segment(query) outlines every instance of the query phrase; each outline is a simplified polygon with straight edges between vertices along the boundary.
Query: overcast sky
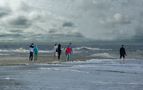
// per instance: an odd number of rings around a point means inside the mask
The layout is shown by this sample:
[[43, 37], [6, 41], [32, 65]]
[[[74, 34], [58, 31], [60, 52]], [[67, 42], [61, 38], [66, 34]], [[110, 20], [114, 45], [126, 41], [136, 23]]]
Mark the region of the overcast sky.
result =
[[44, 36], [51, 35], [72, 35], [76, 37], [78, 36], [82, 36], [90, 38], [97, 40], [111, 40], [128, 39], [132, 39], [136, 38], [141, 39], [143, 38], [143, 8], [143, 0], [0, 0], [0, 39], [13, 40], [18, 39], [14, 37], [25, 38], [23, 39], [27, 40], [30, 38], [34, 38], [40, 35]]

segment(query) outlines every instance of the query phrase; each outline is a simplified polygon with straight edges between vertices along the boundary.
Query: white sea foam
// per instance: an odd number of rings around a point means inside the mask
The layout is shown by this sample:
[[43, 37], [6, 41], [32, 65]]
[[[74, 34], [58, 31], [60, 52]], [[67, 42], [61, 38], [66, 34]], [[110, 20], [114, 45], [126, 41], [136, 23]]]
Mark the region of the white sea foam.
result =
[[91, 50], [96, 51], [94, 50], [101, 51], [108, 51], [113, 49], [107, 49], [95, 48], [83, 46], [81, 47], [74, 48], [74, 50]]
[[7, 77], [3, 79], [9, 80], [12, 78], [9, 77]]
[[[30, 51], [28, 49], [20, 48], [16, 49], [0, 49], [0, 52], [3, 53], [7, 53], [11, 52], [18, 53], [28, 53]], [[55, 51], [51, 50], [39, 50], [39, 53], [53, 53]], [[0, 54], [1, 55], [8, 55], [6, 54]]]
[[108, 53], [97, 53], [92, 55], [91, 56], [91, 57], [95, 57], [106, 58], [116, 58], [114, 57]]
[[6, 56], [11, 54], [6, 54], [0, 53], [0, 56]]
[[22, 48], [17, 48], [19, 49], [0, 49], [0, 52], [4, 52], [2, 53], [7, 52], [20, 52], [18, 53], [22, 52], [26, 52], [30, 51]]

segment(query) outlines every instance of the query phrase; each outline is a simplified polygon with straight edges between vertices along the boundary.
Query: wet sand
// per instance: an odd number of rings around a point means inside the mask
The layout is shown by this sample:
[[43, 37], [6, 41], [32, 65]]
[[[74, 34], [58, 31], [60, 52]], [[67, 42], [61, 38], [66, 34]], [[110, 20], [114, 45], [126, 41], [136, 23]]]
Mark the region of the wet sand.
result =
[[31, 64], [27, 65], [7, 66], [0, 66], [0, 90], [142, 90], [143, 86], [143, 60], [135, 60], [137, 59], [131, 60], [129, 59], [126, 64], [121, 64], [119, 63], [119, 59], [109, 59], [103, 60], [105, 59], [98, 60], [100, 59], [96, 59], [94, 60], [90, 60], [86, 62], [66, 62], [59, 64]]
[[[19, 54], [21, 55], [13, 56], [6, 56], [2, 57], [1, 55], [0, 60], [0, 64], [1, 66], [14, 65], [24, 65], [32, 63], [39, 64], [58, 64], [62, 62], [68, 62], [66, 60], [66, 56], [64, 55], [62, 55], [60, 60], [57, 59], [57, 57], [54, 57], [53, 54], [39, 54], [38, 59], [38, 60], [29, 61], [28, 54]], [[72, 55], [72, 57], [70, 61], [83, 61], [91, 59], [92, 59], [94, 58], [83, 55]]]

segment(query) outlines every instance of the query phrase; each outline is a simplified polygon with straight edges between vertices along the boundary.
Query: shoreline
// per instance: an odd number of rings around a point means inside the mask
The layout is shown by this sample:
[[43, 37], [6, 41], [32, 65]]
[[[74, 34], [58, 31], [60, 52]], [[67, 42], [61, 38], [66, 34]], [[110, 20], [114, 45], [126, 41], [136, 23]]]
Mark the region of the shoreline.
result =
[[72, 60], [68, 61], [66, 61], [66, 59], [64, 55], [62, 55], [60, 60], [58, 60], [56, 56], [55, 59], [52, 55], [44, 56], [46, 55], [41, 55], [37, 58], [39, 59], [35, 61], [33, 60], [34, 61], [29, 61], [28, 57], [26, 56], [16, 56], [18, 57], [14, 56], [0, 57], [0, 66], [13, 66], [22, 65], [37, 64], [59, 64], [63, 62], [78, 61], [86, 61], [92, 59], [94, 59], [94, 57], [82, 56], [75, 56], [77, 55], [73, 56], [72, 55]]
[[14, 66], [23, 65], [38, 64], [61, 64], [63, 62], [79, 61], [87, 61], [93, 59], [100, 59], [98, 60], [107, 59], [119, 59], [117, 58], [103, 58], [97, 57], [99, 58], [95, 57], [92, 57], [88, 55], [74, 54], [71, 56], [71, 60], [70, 61], [66, 61], [66, 57], [63, 53], [61, 56], [61, 58], [59, 61], [56, 56], [55, 58], [53, 55], [54, 54], [44, 54], [40, 53], [38, 57], [38, 60], [34, 61], [33, 59], [33, 61], [29, 61], [29, 58], [28, 54], [20, 54], [16, 56], [17, 55], [11, 56], [4, 56], [2, 57], [1, 55], [0, 60], [0, 66]]

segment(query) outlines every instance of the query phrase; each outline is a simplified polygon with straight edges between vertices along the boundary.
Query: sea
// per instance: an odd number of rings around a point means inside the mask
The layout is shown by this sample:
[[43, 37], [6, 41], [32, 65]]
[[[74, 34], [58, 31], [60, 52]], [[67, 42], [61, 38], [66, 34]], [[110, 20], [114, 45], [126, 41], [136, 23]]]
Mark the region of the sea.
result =
[[[73, 53], [74, 56], [79, 55], [86, 55], [90, 57], [93, 57], [95, 59], [91, 59], [84, 61], [76, 61], [62, 62], [59, 64], [44, 64], [28, 63], [24, 65], [2, 66], [0, 66], [0, 90], [142, 90], [143, 88], [143, 48], [141, 43], [121, 43], [93, 42], [87, 43], [83, 42], [81, 43], [72, 43]], [[1, 57], [6, 57], [10, 56], [16, 57], [26, 55], [30, 54], [29, 53], [29, 47], [30, 43], [22, 44], [4, 44], [3, 42], [3, 46], [1, 43], [0, 48], [0, 53]], [[42, 43], [38, 44], [37, 45], [39, 49], [39, 53], [42, 54], [47, 55], [53, 53], [53, 49], [54, 43], [50, 44], [48, 43], [40, 44]], [[124, 44], [126, 49], [127, 55], [125, 64], [124, 62], [123, 64], [119, 58], [119, 50], [122, 44]], [[68, 43], [61, 43], [62, 47], [62, 52], [64, 52], [64, 48], [66, 47]]]
[[[126, 43], [128, 42], [103, 42], [96, 41], [92, 42], [74, 42], [72, 43], [73, 53], [75, 56], [78, 55], [85, 55], [92, 58], [103, 59], [118, 59], [119, 57], [119, 50], [122, 44], [123, 45], [124, 45], [127, 54], [126, 58], [133, 59], [143, 59], [143, 43], [139, 42], [138, 43], [132, 42]], [[0, 57], [14, 56], [12, 57], [14, 57], [18, 55], [20, 56], [24, 55], [28, 55], [29, 53], [29, 45], [32, 43], [3, 43], [1, 44], [0, 45]], [[54, 52], [54, 43], [33, 43], [38, 47], [40, 55], [41, 54], [50, 54]], [[64, 54], [65, 50], [66, 46], [67, 48], [68, 43], [67, 43], [63, 42], [65, 43], [60, 43], [62, 46], [62, 54]]]

